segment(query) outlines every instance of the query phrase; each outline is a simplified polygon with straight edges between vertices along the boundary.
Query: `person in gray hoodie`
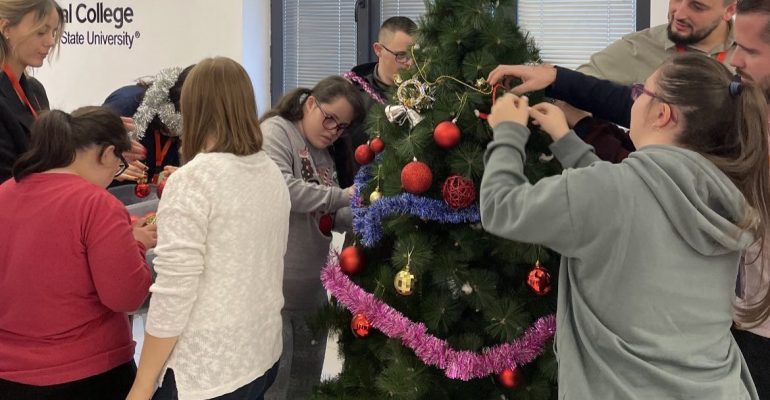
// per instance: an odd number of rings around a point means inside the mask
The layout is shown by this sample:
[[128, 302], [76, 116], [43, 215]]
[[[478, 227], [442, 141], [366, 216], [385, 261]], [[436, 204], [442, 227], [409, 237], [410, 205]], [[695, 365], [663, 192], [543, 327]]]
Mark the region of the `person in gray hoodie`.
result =
[[342, 77], [330, 76], [320, 81], [313, 89], [299, 88], [284, 95], [273, 109], [262, 117], [261, 128], [264, 138], [264, 149], [282, 171], [289, 189], [291, 206], [288, 247], [284, 260], [283, 292], [285, 303], [282, 311], [284, 348], [276, 381], [266, 395], [266, 399], [307, 399], [311, 397], [312, 388], [320, 382], [325, 350], [326, 334], [313, 335], [306, 323], [328, 300], [320, 280], [320, 271], [328, 257], [333, 231], [344, 232], [352, 229], [352, 214], [349, 207], [352, 188], [339, 188], [338, 171], [350, 171], [344, 164], [352, 160], [348, 145], [335, 146], [349, 128], [361, 122], [365, 113], [363, 101], [355, 86]]
[[[764, 241], [770, 201], [766, 104], [761, 91], [752, 85], [735, 83], [726, 68], [708, 57], [684, 54], [664, 63], [644, 84], [633, 91], [635, 99], [631, 115], [631, 138], [638, 150], [618, 165], [599, 161], [592, 149], [569, 130], [563, 113], [551, 104], [538, 104], [530, 109], [527, 99], [508, 94], [496, 103], [488, 120], [494, 131], [494, 140], [488, 145], [480, 194], [482, 224], [488, 232], [513, 240], [544, 245], [562, 254], [559, 278], [556, 343], [560, 400], [611, 399], [753, 399], [759, 399], [742, 355], [730, 333], [733, 317], [732, 301], [741, 251], [755, 242]], [[566, 169], [562, 174], [530, 184], [524, 172], [529, 116], [556, 140], [550, 148]]]

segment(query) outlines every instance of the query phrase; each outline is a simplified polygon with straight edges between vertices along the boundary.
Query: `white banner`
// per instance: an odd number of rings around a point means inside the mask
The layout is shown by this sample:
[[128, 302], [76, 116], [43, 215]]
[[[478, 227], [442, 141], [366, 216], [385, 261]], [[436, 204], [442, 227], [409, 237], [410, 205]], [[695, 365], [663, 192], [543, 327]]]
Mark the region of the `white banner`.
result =
[[79, 106], [101, 104], [109, 93], [120, 87], [134, 83], [140, 78], [154, 75], [162, 68], [173, 66], [187, 66], [209, 56], [226, 56], [242, 63], [249, 72], [254, 83], [260, 113], [269, 106], [269, 0], [262, 0], [59, 0], [65, 14], [65, 25], [58, 58], [31, 73], [45, 85], [51, 107], [71, 111]]

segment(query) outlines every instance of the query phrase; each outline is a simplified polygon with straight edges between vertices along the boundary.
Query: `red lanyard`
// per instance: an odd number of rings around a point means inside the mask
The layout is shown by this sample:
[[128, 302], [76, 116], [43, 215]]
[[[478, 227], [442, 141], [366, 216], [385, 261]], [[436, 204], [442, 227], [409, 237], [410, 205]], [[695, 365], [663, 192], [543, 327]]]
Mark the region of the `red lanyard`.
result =
[[[728, 51], [727, 49], [720, 52], [713, 56], [718, 62], [723, 63], [724, 63], [725, 60], [727, 56]], [[680, 45], [676, 45], [676, 49], [678, 53], [682, 53], [687, 51], [687, 47]]]
[[9, 79], [16, 93], [21, 100], [29, 109], [34, 118], [37, 118], [37, 113], [31, 104], [26, 95], [23, 89], [20, 84], [18, 79], [8, 64], [4, 64], [3, 70]]
[[159, 130], [154, 130], [155, 142], [155, 160], [156, 172], [152, 179], [153, 183], [157, 183], [158, 178], [160, 171], [159, 169], [162, 168], [163, 161], [170, 149], [173, 138], [169, 138], [163, 146], [161, 151], [161, 134]]

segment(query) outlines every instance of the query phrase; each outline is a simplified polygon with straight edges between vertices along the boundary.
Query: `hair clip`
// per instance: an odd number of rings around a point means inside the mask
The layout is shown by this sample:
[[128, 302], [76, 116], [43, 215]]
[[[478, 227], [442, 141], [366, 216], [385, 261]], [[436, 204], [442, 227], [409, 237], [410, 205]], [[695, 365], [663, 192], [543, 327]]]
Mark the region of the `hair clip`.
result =
[[728, 90], [731, 97], [736, 97], [740, 95], [742, 91], [742, 87], [743, 87], [740, 81], [731, 81], [729, 85]]

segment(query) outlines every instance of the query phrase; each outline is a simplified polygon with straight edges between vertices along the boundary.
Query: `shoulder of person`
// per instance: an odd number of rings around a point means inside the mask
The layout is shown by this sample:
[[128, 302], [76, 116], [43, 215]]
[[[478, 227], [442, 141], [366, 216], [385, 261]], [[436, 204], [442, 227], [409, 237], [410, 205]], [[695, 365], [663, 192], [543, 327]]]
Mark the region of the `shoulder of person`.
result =
[[623, 36], [623, 39], [632, 42], [648, 42], [658, 44], [663, 44], [667, 42], [668, 34], [667, 32], [668, 24], [661, 24], [635, 32]]
[[367, 76], [373, 74], [375, 68], [378, 62], [370, 62], [368, 63], [360, 64], [352, 68], [351, 72], [363, 78]]
[[135, 84], [133, 85], [124, 86], [110, 93], [102, 105], [112, 109], [114, 111], [125, 117], [132, 117], [136, 112], [143, 99], [146, 89], [146, 88]]
[[260, 124], [260, 128], [266, 141], [285, 141], [289, 140], [289, 135], [301, 135], [294, 123], [280, 116], [276, 115], [265, 120]]

